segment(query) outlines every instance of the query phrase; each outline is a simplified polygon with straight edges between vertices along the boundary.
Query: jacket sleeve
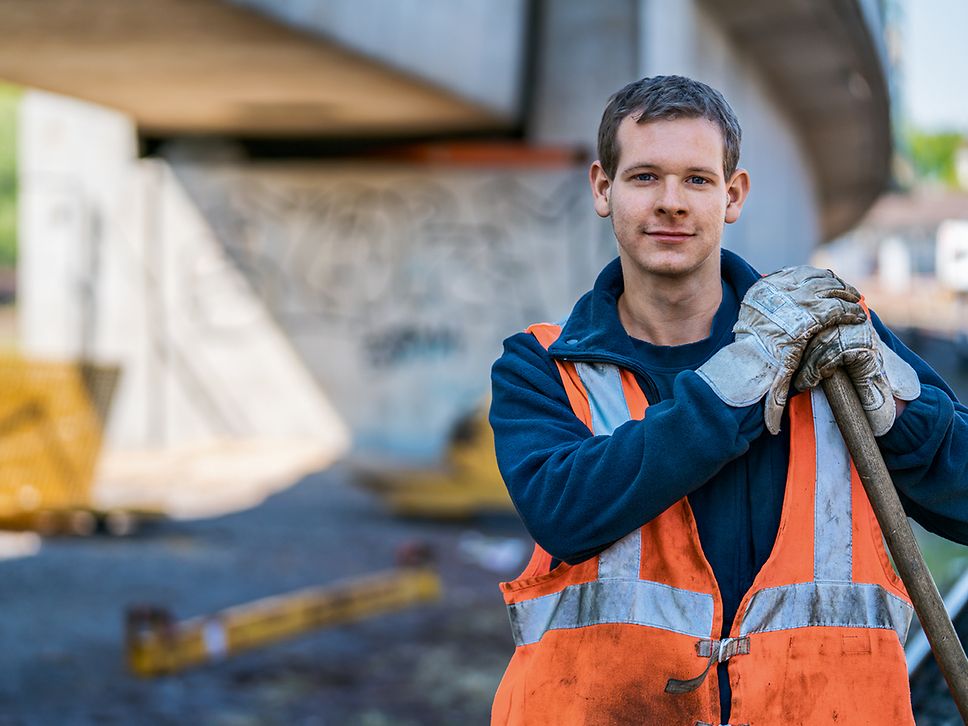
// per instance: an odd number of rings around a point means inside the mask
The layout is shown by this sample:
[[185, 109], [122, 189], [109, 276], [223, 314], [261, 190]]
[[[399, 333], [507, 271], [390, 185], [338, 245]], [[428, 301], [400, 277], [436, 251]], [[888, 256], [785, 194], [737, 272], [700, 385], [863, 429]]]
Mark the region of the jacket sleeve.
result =
[[890, 431], [877, 440], [906, 512], [928, 530], [962, 544], [968, 544], [968, 409], [958, 401], [954, 393], [937, 372], [899, 340], [872, 311], [872, 321], [882, 340], [915, 369], [921, 382], [921, 394], [917, 399], [908, 403]]
[[531, 334], [519, 334], [506, 340], [504, 354], [492, 368], [493, 397], [490, 413], [498, 464], [515, 506], [534, 540], [553, 556], [573, 564], [585, 560], [653, 518], [710, 479], [727, 462], [742, 455], [764, 430], [762, 404], [741, 408], [728, 408], [693, 371], [682, 371], [675, 380], [672, 399], [650, 404], [642, 421], [628, 421], [608, 436], [594, 436], [572, 411], [554, 361]]

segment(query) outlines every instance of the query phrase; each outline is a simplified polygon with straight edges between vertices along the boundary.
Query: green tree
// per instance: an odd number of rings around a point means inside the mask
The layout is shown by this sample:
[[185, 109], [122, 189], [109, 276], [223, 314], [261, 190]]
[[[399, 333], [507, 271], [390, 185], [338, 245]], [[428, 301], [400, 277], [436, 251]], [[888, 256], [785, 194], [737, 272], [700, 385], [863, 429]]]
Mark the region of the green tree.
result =
[[932, 133], [911, 129], [907, 134], [907, 144], [916, 176], [920, 181], [936, 182], [951, 187], [958, 187], [955, 163], [957, 150], [964, 141], [962, 134], [952, 132]]
[[9, 267], [16, 263], [17, 176], [16, 171], [16, 132], [17, 106], [20, 94], [16, 88], [0, 84], [0, 266]]

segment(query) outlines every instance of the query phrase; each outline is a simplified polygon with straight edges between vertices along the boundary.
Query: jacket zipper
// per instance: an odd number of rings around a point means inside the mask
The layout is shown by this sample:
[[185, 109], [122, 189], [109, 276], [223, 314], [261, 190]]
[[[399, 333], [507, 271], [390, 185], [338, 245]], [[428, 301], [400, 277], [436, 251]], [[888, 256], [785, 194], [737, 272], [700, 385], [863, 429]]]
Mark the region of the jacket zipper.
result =
[[589, 354], [591, 355], [567, 356], [556, 356], [561, 360], [567, 362], [592, 362], [612, 364], [629, 371], [641, 377], [646, 384], [645, 397], [651, 406], [662, 400], [656, 385], [651, 377], [644, 369], [627, 359], [603, 355]]

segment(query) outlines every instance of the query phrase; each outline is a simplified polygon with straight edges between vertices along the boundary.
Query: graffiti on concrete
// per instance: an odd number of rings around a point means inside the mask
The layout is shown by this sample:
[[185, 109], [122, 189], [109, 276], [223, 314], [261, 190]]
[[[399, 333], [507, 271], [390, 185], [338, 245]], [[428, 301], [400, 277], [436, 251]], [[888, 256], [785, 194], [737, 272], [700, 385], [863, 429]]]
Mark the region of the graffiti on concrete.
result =
[[[584, 174], [576, 170], [521, 172], [464, 172], [383, 167], [175, 167], [176, 174], [258, 301], [272, 314], [309, 369], [353, 427], [357, 438], [384, 448], [425, 452], [445, 442], [451, 426], [487, 389], [487, 369], [500, 350], [500, 341], [532, 321], [561, 318], [615, 248], [595, 225]], [[191, 286], [200, 317], [215, 294], [198, 279]], [[413, 411], [420, 409], [420, 426], [414, 426]], [[230, 320], [214, 326], [224, 332]]]
[[287, 329], [337, 326], [359, 335], [373, 365], [412, 358], [414, 351], [424, 347], [434, 355], [459, 350], [464, 326], [524, 321], [545, 316], [562, 281], [535, 281], [535, 271], [556, 268], [541, 261], [545, 254], [568, 259], [579, 246], [589, 247], [585, 180], [572, 173], [555, 175], [545, 189], [509, 174], [487, 177], [480, 181], [459, 177], [388, 174], [367, 180], [346, 171], [297, 185], [289, 179], [243, 172], [228, 178], [211, 179], [204, 193], [193, 195], [231, 257], [258, 294]]
[[398, 327], [389, 331], [369, 334], [364, 337], [362, 343], [370, 363], [375, 368], [380, 369], [402, 364], [409, 359], [434, 356], [445, 357], [459, 349], [464, 339], [459, 330], [452, 328], [422, 328], [416, 325]]

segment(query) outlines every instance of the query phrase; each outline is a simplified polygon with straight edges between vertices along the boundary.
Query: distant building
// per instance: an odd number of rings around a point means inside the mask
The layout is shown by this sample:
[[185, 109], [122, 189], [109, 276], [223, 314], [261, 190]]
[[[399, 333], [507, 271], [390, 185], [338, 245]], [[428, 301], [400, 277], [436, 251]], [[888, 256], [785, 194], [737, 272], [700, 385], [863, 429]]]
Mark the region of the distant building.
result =
[[847, 234], [818, 250], [813, 257], [814, 264], [831, 268], [863, 290], [874, 307], [892, 326], [913, 329], [953, 337], [963, 344], [968, 342], [968, 193], [929, 188], [903, 193], [890, 193], [878, 200], [858, 226]]
[[880, 247], [888, 240], [900, 240], [910, 255], [912, 275], [932, 278], [945, 276], [945, 270], [938, 270], [938, 240], [947, 223], [968, 220], [968, 193], [931, 188], [886, 194], [877, 201], [854, 229], [823, 248], [823, 256], [834, 261], [846, 276], [861, 277], [879, 273], [878, 256]]

